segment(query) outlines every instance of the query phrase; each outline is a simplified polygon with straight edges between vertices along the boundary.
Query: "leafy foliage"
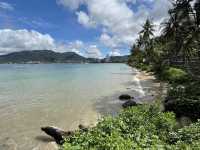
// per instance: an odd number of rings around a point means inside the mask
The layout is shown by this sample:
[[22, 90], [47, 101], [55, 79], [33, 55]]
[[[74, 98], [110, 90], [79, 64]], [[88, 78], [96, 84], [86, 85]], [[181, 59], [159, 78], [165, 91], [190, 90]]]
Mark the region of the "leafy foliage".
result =
[[[138, 38], [135, 43], [131, 50], [131, 54], [129, 64], [134, 64], [133, 61], [137, 61], [137, 56], [135, 56], [134, 50], [141, 51], [145, 54], [143, 57], [143, 64], [149, 64], [153, 65], [154, 71], [160, 73], [163, 67], [167, 66], [173, 66], [179, 63], [185, 67], [185, 69], [189, 69], [189, 65], [192, 59], [198, 57], [198, 52], [200, 48], [200, 39], [199, 8], [200, 4], [199, 0], [173, 0], [172, 3], [173, 7], [169, 11], [169, 19], [165, 20], [162, 24], [162, 33], [160, 36], [154, 37], [154, 24], [147, 19], [144, 25], [142, 30], [139, 34]], [[141, 63], [139, 66], [135, 65], [133, 66], [140, 69]]]
[[188, 78], [188, 76], [186, 72], [181, 69], [176, 68], [172, 67], [169, 68], [163, 71], [162, 75], [163, 79], [169, 81], [171, 83], [182, 83], [186, 82], [186, 81]]
[[[168, 12], [169, 18], [162, 23], [162, 32], [160, 36], [154, 37], [153, 34], [153, 24], [148, 19], [144, 25], [142, 30], [139, 34], [138, 39], [134, 45], [131, 50], [130, 62], [129, 62], [132, 66], [140, 69], [149, 71], [150, 70], [154, 72], [156, 76], [163, 80], [167, 81], [171, 84], [171, 88], [168, 92], [168, 97], [164, 103], [166, 111], [171, 111], [175, 112], [178, 117], [184, 115], [193, 119], [198, 119], [200, 115], [200, 102], [199, 89], [200, 85], [198, 81], [193, 80], [194, 77], [199, 78], [200, 69], [199, 65], [200, 61], [200, 18], [200, 0], [172, 0], [172, 8]], [[138, 56], [139, 51], [145, 55]]]
[[166, 99], [164, 105], [165, 103], [165, 107], [166, 111], [171, 111], [175, 112], [178, 117], [181, 116], [185, 116], [190, 117], [190, 118], [195, 120], [200, 118], [200, 81], [191, 79], [181, 85], [173, 84], [171, 88], [169, 89], [167, 98]]
[[110, 117], [106, 117], [101, 121], [95, 127], [91, 128], [87, 131], [78, 131], [71, 137], [66, 138], [65, 142], [61, 149], [64, 150], [86, 150], [84, 149], [93, 150], [125, 150], [136, 149], [140, 150], [145, 149], [158, 149], [156, 150], [165, 149], [169, 150], [176, 149], [185, 149], [191, 148], [195, 149], [199, 148], [198, 144], [200, 143], [200, 122], [195, 123], [187, 127], [185, 127], [177, 130], [177, 126], [174, 114], [166, 112], [160, 112], [157, 106], [137, 106], [125, 110], [121, 112], [118, 116], [114, 118]]

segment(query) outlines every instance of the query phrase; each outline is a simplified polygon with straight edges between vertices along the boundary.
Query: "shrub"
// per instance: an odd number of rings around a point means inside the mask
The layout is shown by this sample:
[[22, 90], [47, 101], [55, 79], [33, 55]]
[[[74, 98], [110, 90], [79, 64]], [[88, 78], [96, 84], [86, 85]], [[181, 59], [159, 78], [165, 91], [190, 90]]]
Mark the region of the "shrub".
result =
[[171, 150], [177, 149], [177, 150], [200, 149], [200, 122], [197, 122], [188, 126], [178, 129], [177, 126], [174, 113], [160, 112], [157, 106], [138, 106], [127, 109], [123, 111], [115, 118], [111, 117], [107, 117], [98, 123], [95, 127], [91, 128], [87, 131], [78, 131], [72, 136], [67, 138], [61, 149], [64, 150], [124, 150], [139, 149], [137, 150], [149, 149], [153, 149], [158, 150], [162, 149]]
[[181, 69], [178, 69], [176, 68], [171, 67], [163, 71], [162, 75], [163, 79], [169, 81], [171, 83], [183, 83], [187, 80], [188, 76], [186, 72]]
[[140, 150], [145, 149], [153, 149], [158, 150], [162, 149], [171, 150], [178, 149], [176, 150], [199, 149], [200, 139], [200, 122], [195, 123], [177, 130], [177, 126], [174, 114], [172, 113], [160, 112], [157, 106], [138, 106], [127, 109], [123, 111], [115, 118], [111, 117], [107, 117], [98, 123], [95, 127], [91, 128], [87, 131], [77, 131], [73, 136], [66, 138], [65, 142], [61, 148], [63, 150], [109, 150], [127, 150], [136, 149]]
[[165, 110], [168, 111], [173, 111], [177, 116], [178, 117], [185, 116], [189, 117], [194, 120], [199, 119], [200, 117], [200, 81], [190, 80], [190, 82], [188, 82], [182, 85], [173, 84], [171, 88], [168, 91], [168, 95], [164, 104], [165, 106]]

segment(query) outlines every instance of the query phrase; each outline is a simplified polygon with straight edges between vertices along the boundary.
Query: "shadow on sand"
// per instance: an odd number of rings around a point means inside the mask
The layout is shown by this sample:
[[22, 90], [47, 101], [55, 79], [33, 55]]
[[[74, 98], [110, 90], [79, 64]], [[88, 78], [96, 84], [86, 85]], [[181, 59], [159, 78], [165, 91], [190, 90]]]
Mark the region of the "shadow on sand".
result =
[[34, 138], [38, 141], [40, 141], [44, 143], [47, 143], [55, 141], [54, 139], [48, 136], [40, 135], [41, 136], [37, 136]]

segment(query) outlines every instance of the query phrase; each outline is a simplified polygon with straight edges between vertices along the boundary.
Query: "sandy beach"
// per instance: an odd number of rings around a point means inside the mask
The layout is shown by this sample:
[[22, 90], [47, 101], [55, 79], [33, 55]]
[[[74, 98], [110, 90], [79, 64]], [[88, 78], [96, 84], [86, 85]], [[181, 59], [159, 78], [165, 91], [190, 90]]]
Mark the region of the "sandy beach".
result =
[[[142, 71], [137, 70], [137, 72], [135, 76], [133, 76], [133, 79], [132, 84], [137, 83], [139, 88], [136, 89], [133, 85], [128, 86], [126, 94], [128, 94], [132, 96], [136, 102], [141, 103], [150, 103], [155, 100], [160, 99], [161, 99], [165, 96], [167, 91], [166, 90], [167, 84], [157, 80], [153, 73], [152, 72], [148, 72]], [[139, 91], [140, 95], [135, 95], [135, 91]]]

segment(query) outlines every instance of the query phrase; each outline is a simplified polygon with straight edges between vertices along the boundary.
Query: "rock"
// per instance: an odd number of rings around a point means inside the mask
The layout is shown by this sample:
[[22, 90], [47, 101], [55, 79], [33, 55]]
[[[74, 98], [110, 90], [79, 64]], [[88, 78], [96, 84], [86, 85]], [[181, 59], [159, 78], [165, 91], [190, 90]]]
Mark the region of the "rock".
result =
[[132, 99], [132, 97], [131, 96], [127, 94], [122, 94], [124, 95], [119, 96], [119, 99], [123, 101]]
[[78, 126], [80, 130], [87, 132], [88, 131], [88, 127], [85, 126], [81, 124]]
[[125, 102], [122, 106], [124, 108], [132, 107], [133, 106], [137, 106], [138, 105], [135, 101], [131, 100], [129, 100]]
[[47, 127], [42, 127], [41, 130], [43, 131], [48, 135], [54, 138], [57, 144], [62, 144], [64, 140], [64, 137], [70, 136], [74, 134], [74, 132], [72, 131], [65, 131], [61, 129], [55, 127], [49, 126]]
[[170, 98], [172, 99], [167, 98], [164, 103], [165, 111], [170, 111], [175, 113], [177, 118], [179, 118], [183, 116], [185, 117], [189, 117], [192, 121], [197, 121], [195, 120], [199, 119], [200, 113], [200, 101], [198, 100], [186, 98], [183, 97], [182, 99], [174, 98]]

